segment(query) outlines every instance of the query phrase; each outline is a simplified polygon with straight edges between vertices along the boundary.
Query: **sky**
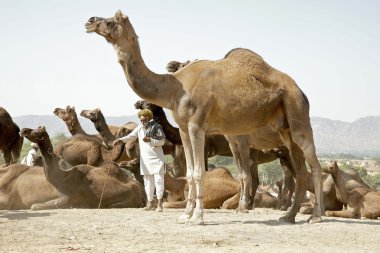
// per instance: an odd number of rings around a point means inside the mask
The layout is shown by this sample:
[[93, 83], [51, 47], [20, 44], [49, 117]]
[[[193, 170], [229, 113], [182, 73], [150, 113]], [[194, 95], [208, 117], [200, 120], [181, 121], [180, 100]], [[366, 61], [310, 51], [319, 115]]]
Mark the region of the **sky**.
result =
[[206, 1], [198, 0], [187, 1], [171, 0], [154, 1], [142, 0], [129, 1], [65, 0], [16, 1], [12, 0], [0, 0], [0, 103], [13, 117], [25, 115], [51, 115], [55, 107], [75, 106], [77, 113], [84, 109], [100, 108], [105, 116], [124, 116], [136, 114], [133, 105], [139, 98], [128, 85], [113, 48], [102, 36], [85, 33], [84, 23], [92, 16], [112, 17], [118, 9], [128, 16], [137, 33], [143, 58], [148, 68], [157, 73], [166, 73], [165, 67], [168, 62], [174, 60], [182, 61], [200, 59], [216, 60], [222, 58], [229, 50], [239, 47], [247, 48], [259, 54], [273, 67], [291, 76], [308, 97], [311, 105], [310, 116], [352, 122], [362, 117], [380, 115], [380, 1], [366, 0], [362, 1], [344, 0], [325, 1], [289, 0], [274, 1], [244, 0], [225, 1], [211, 0]]

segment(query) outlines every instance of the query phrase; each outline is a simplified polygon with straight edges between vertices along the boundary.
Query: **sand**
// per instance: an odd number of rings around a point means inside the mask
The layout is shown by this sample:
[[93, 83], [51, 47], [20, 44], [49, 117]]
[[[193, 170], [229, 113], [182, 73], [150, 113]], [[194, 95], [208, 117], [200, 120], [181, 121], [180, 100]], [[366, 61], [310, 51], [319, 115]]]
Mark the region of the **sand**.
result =
[[176, 219], [184, 210], [165, 209], [163, 213], [150, 212], [139, 209], [61, 209], [41, 211], [20, 210], [16, 211], [0, 210], [0, 252], [144, 252], [288, 252], [356, 252], [380, 252], [380, 220], [361, 220], [324, 217], [324, 223], [309, 225], [307, 221], [308, 215], [297, 214], [296, 224], [283, 223], [278, 220], [285, 212], [275, 210], [258, 208], [246, 214], [238, 214], [228, 210], [211, 209], [205, 211], [205, 226], [192, 226], [174, 223]]

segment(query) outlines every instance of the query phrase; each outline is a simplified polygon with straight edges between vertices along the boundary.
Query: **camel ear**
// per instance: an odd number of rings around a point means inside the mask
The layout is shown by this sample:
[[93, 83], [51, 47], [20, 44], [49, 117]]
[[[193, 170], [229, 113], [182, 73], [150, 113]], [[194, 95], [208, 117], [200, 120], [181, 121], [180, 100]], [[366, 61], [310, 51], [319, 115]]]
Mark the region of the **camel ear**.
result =
[[123, 21], [126, 17], [125, 14], [124, 16], [120, 10], [118, 10], [115, 15], [115, 20], [119, 23]]
[[334, 161], [334, 166], [337, 167], [338, 165], [337, 166], [337, 161]]
[[121, 26], [120, 25], [116, 25], [112, 30], [111, 36], [113, 39], [117, 39], [121, 37], [123, 30]]

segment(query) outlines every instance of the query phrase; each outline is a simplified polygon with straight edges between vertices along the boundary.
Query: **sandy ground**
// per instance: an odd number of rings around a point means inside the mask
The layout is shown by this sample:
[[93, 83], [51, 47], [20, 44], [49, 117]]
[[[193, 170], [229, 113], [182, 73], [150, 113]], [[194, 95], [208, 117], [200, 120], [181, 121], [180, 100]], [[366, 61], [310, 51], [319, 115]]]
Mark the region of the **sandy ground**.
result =
[[380, 220], [353, 220], [324, 217], [324, 223], [309, 225], [307, 221], [308, 216], [299, 214], [296, 218], [296, 224], [288, 224], [277, 221], [284, 212], [268, 209], [256, 209], [247, 214], [237, 214], [227, 210], [205, 210], [205, 226], [191, 226], [175, 223], [176, 219], [184, 210], [166, 210], [162, 213], [150, 212], [139, 209], [109, 209], [105, 210], [87, 209], [78, 209], [38, 211], [23, 210], [17, 211], [0, 211], [0, 252], [65, 252], [69, 251], [82, 252], [261, 252], [346, 252], [380, 252]]

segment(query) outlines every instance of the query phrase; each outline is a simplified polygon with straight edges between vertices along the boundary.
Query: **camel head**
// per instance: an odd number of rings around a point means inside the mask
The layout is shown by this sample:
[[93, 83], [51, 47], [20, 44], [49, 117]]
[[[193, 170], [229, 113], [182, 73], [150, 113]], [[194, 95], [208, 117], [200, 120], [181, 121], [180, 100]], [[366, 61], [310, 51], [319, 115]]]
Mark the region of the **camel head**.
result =
[[182, 63], [177, 61], [171, 61], [167, 64], [166, 68], [168, 72], [173, 73], [184, 67], [190, 63], [189, 59], [188, 61]]
[[41, 148], [41, 144], [46, 140], [49, 140], [49, 135], [48, 135], [44, 126], [41, 126], [36, 129], [24, 128], [20, 131], [20, 135], [26, 138], [32, 142], [37, 143]]
[[331, 163], [326, 166], [328, 167], [323, 168], [322, 171], [326, 173], [334, 175], [335, 174], [336, 174], [339, 168], [336, 161], [332, 161]]
[[75, 107], [73, 107], [67, 106], [66, 109], [59, 108], [55, 108], [55, 111], [54, 109], [53, 113], [64, 121], [72, 121], [73, 117], [74, 119], [75, 111]]
[[181, 64], [180, 62], [176, 61], [171, 61], [167, 64], [166, 68], [168, 72], [173, 73], [175, 72], [180, 68]]
[[97, 108], [93, 110], [82, 110], [80, 114], [81, 116], [86, 118], [92, 121], [93, 122], [97, 122], [101, 117], [102, 113], [100, 109], [98, 108]]
[[148, 109], [152, 111], [153, 113], [153, 115], [157, 115], [157, 114], [161, 109], [162, 111], [162, 107], [160, 107], [154, 104], [148, 102], [144, 100], [138, 100], [134, 105], [135, 108], [138, 109], [142, 110], [143, 109]]
[[128, 17], [121, 13], [120, 9], [113, 17], [109, 18], [96, 17], [92, 17], [86, 22], [85, 26], [87, 33], [92, 33], [94, 32], [104, 37], [108, 42], [112, 43], [116, 43], [120, 38], [124, 37], [128, 38], [131, 31], [134, 33], [132, 26], [129, 21]]

